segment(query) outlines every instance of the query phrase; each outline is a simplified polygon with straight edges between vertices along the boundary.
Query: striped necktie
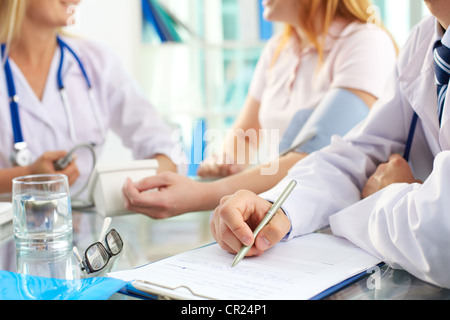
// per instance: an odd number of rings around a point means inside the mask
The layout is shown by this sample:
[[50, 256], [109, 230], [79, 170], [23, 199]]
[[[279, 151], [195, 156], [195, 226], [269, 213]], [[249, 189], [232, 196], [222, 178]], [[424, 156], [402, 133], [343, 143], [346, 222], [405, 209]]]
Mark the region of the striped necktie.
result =
[[439, 41], [435, 44], [434, 51], [435, 70], [436, 76], [436, 80], [438, 100], [438, 114], [439, 124], [441, 125], [443, 111], [447, 89], [449, 83], [450, 75], [450, 49], [441, 43], [441, 41]]

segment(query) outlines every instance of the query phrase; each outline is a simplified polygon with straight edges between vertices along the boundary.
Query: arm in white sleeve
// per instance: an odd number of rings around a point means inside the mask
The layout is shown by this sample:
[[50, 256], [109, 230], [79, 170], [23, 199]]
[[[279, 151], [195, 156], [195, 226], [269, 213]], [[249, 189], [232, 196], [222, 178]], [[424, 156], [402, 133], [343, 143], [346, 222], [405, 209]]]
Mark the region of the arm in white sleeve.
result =
[[[289, 172], [286, 178], [272, 189], [260, 195], [263, 199], [274, 202], [289, 182], [294, 178], [297, 182], [297, 186], [281, 207], [291, 221], [291, 231], [288, 235], [288, 239], [313, 232], [329, 224], [329, 216], [334, 213], [360, 200], [362, 183], [352, 178], [356, 176], [365, 177], [365, 167], [374, 165], [367, 162], [367, 158], [361, 153], [333, 152], [347, 143], [338, 137], [334, 137], [332, 145], [310, 155], [295, 165]], [[356, 172], [354, 168], [363, 168]]]
[[[411, 117], [412, 110], [402, 107], [404, 102], [398, 89], [397, 77], [393, 76], [389, 84], [390, 92], [384, 95], [374, 106], [368, 117], [343, 137], [333, 136], [330, 145], [310, 155], [299, 162], [290, 170], [286, 178], [275, 187], [260, 196], [270, 201], [275, 201], [288, 182], [294, 178], [297, 182], [297, 186], [282, 207], [290, 219], [292, 228], [287, 239], [307, 233], [313, 232], [329, 224], [329, 216], [355, 203], [361, 199], [361, 191], [370, 175], [374, 172], [379, 164], [385, 162], [391, 154], [403, 152]], [[395, 119], [395, 125], [389, 125], [385, 119]]]
[[393, 184], [365, 199], [341, 211], [330, 218], [330, 223], [334, 234], [344, 237], [387, 263], [394, 268], [402, 268], [421, 279], [443, 287], [450, 288], [450, 276], [449, 272], [450, 258], [450, 203], [447, 195], [450, 191], [450, 151], [443, 151], [435, 159], [433, 172], [423, 184]]

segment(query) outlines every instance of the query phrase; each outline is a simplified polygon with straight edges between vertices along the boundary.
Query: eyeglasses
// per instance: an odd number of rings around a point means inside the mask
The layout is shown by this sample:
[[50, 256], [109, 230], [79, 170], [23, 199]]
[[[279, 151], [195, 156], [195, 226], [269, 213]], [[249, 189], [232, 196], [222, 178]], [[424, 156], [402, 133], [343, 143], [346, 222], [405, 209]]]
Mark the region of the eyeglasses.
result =
[[[112, 257], [116, 256], [122, 251], [123, 247], [123, 242], [119, 234], [115, 229], [111, 229], [104, 238], [105, 246], [99, 239], [99, 241], [89, 246], [85, 251], [83, 259], [80, 256], [76, 247], [73, 248], [73, 250], [78, 259], [80, 264], [81, 270], [88, 274], [93, 273], [100, 271], [106, 267]], [[106, 222], [103, 229], [105, 230]], [[102, 239], [103, 235], [99, 238]], [[108, 220], [108, 225], [110, 222]]]

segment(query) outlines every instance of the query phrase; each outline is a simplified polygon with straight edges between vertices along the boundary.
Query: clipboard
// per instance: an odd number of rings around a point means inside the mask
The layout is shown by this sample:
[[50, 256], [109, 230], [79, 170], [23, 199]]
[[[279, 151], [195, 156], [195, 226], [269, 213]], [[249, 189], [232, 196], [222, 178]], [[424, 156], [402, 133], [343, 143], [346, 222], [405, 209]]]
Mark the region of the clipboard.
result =
[[[151, 283], [147, 281], [139, 280], [135, 280], [129, 285], [127, 285], [126, 290], [131, 293], [137, 296], [145, 296], [150, 299], [157, 300], [217, 300], [212, 297], [195, 293], [191, 289], [186, 286], [181, 285], [177, 287], [168, 287], [158, 284]], [[179, 290], [186, 291], [182, 293], [177, 291]], [[190, 297], [186, 295], [187, 291]]]
[[[189, 291], [193, 295], [191, 296], [201, 300], [215, 300], [214, 298], [197, 294], [186, 287], [182, 286], [174, 288], [164, 287], [144, 281], [137, 280], [126, 286], [124, 293], [153, 300], [187, 300], [186, 295], [178, 294], [176, 291], [183, 288]], [[369, 276], [366, 270], [337, 284], [311, 298], [310, 300], [323, 300], [344, 289]], [[376, 266], [380, 268], [386, 264], [382, 262]]]
[[234, 268], [230, 268], [234, 256], [221, 249], [217, 243], [196, 249], [131, 270], [115, 272], [107, 275], [128, 282], [127, 288], [122, 292], [150, 299], [229, 300], [312, 300], [321, 299], [371, 274], [367, 272], [382, 262], [344, 239], [327, 234], [315, 233], [277, 244], [259, 257], [246, 258]]

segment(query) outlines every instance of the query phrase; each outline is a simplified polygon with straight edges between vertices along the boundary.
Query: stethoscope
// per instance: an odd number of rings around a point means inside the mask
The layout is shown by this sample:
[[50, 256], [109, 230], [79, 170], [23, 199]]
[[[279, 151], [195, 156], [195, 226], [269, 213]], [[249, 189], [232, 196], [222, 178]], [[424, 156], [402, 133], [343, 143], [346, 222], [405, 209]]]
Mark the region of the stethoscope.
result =
[[[11, 120], [12, 124], [14, 139], [14, 150], [11, 159], [12, 164], [16, 166], [29, 166], [32, 162], [32, 155], [23, 137], [20, 121], [18, 106], [19, 99], [15, 88], [14, 81], [8, 57], [6, 56], [6, 44], [1, 44], [2, 57], [4, 60], [4, 68], [9, 96]], [[57, 81], [58, 87], [64, 107], [67, 119], [69, 130], [69, 135], [74, 143], [79, 143], [75, 132], [74, 123], [69, 101], [62, 79], [62, 69], [64, 58], [64, 49], [70, 52], [77, 62], [85, 80], [88, 88], [88, 94], [92, 111], [101, 131], [102, 141], [104, 141], [106, 136], [105, 130], [94, 95], [94, 92], [89, 78], [81, 61], [75, 52], [58, 36], [57, 41], [60, 47], [61, 56], [57, 74]]]

